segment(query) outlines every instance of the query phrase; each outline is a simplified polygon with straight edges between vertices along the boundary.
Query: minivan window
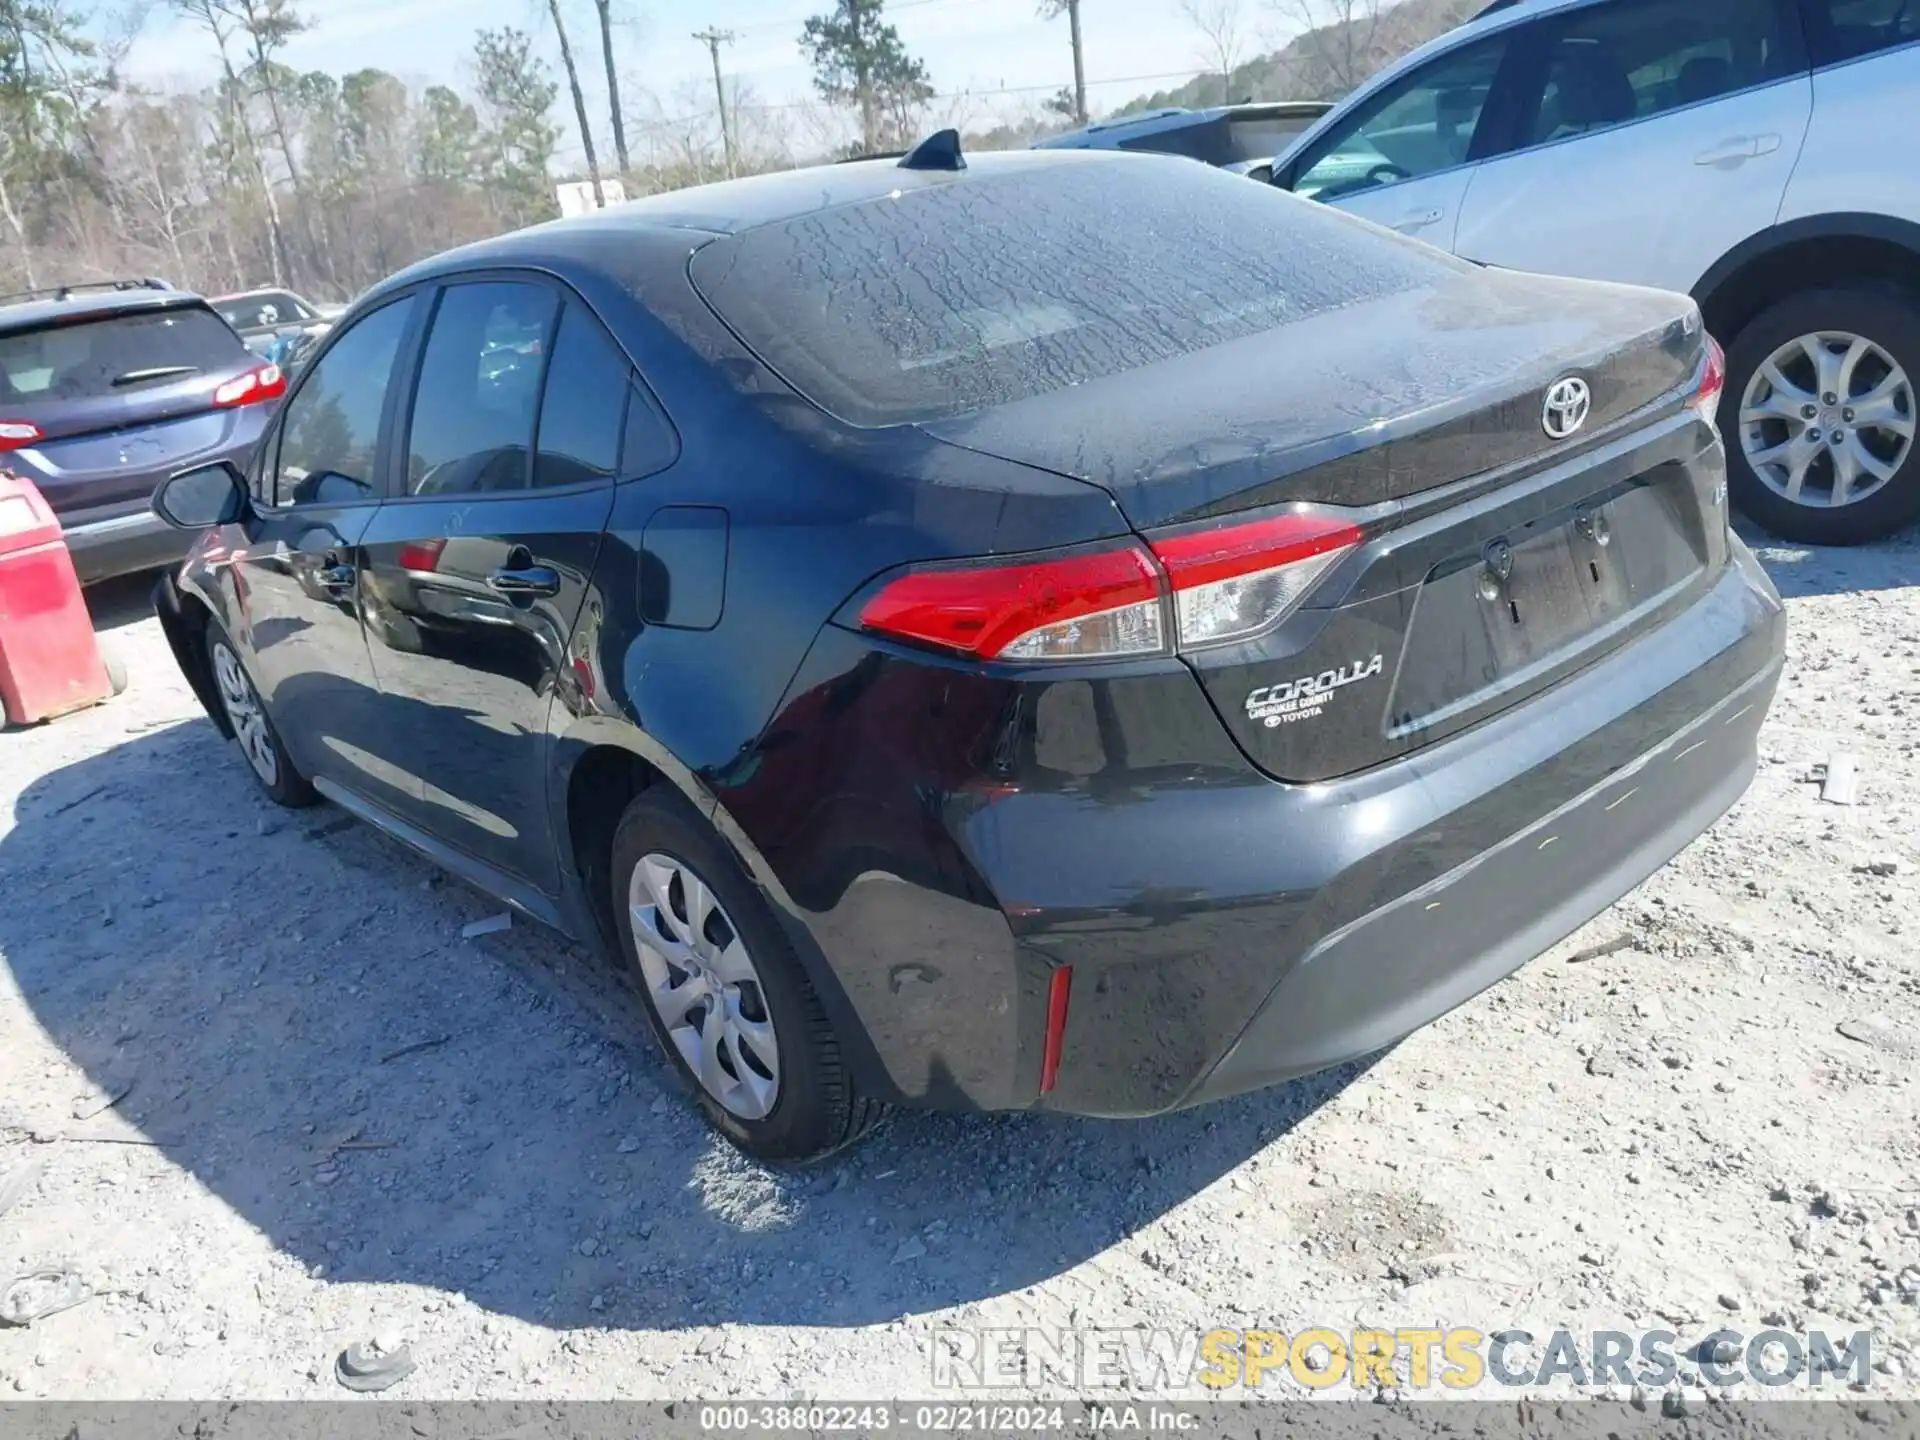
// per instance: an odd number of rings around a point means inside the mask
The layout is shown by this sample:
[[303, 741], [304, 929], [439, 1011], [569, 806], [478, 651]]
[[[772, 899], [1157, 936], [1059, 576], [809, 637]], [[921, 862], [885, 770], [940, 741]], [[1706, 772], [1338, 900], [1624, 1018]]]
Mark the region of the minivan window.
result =
[[133, 393], [144, 386], [178, 380], [201, 373], [232, 372], [249, 361], [249, 354], [234, 335], [210, 310], [195, 305], [116, 315], [0, 335], [0, 400], [67, 401]]
[[452, 285], [444, 292], [431, 324], [414, 399], [406, 453], [408, 491], [419, 496], [519, 490], [528, 486], [536, 414], [548, 340], [559, 298], [546, 286], [515, 282], [483, 282]]
[[408, 327], [414, 299], [410, 296], [369, 313], [343, 332], [315, 365], [286, 404], [271, 492], [277, 505], [353, 503], [375, 497], [380, 489], [375, 469], [382, 416], [398, 349]]
[[1530, 143], [1545, 143], [1644, 118], [1780, 78], [1788, 72], [1776, 0], [1617, 0], [1611, 4], [1587, 7], [1551, 21], [1545, 86], [1531, 128]]
[[1073, 162], [949, 183], [906, 183], [890, 196], [829, 208], [713, 241], [695, 253], [690, 270], [696, 285], [727, 323], [788, 383], [840, 418], [862, 427], [912, 422], [1003, 404], [1205, 349], [1312, 315], [1429, 284], [1460, 261], [1222, 171], [1181, 159], [1082, 152]]
[[1827, 64], [1849, 60], [1920, 40], [1920, 0], [1807, 0], [1816, 63]]
[[1292, 188], [1303, 197], [1329, 201], [1379, 186], [1416, 178], [1463, 164], [1473, 157], [1475, 138], [1509, 47], [1509, 37], [1501, 33], [1439, 57], [1366, 100], [1322, 136], [1303, 159]]

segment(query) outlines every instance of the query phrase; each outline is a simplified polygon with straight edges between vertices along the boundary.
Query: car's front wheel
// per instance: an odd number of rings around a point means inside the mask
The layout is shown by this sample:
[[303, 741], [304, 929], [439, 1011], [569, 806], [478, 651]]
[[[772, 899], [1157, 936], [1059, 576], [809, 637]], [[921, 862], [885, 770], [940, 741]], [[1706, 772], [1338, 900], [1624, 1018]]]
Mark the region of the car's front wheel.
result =
[[719, 835], [676, 795], [659, 786], [636, 797], [619, 824], [613, 844], [611, 896], [623, 950], [636, 965], [652, 1028], [670, 1062], [688, 1085], [709, 1122], [740, 1149], [765, 1161], [814, 1159], [856, 1140], [880, 1118], [882, 1106], [858, 1094], [823, 1006], [772, 912]]
[[237, 743], [261, 789], [277, 803], [293, 809], [312, 805], [319, 796], [295, 768], [252, 680], [247, 673], [230, 638], [215, 625], [209, 624], [206, 634], [208, 660], [224, 713]]
[[1802, 292], [1781, 300], [1753, 319], [1728, 346], [1726, 387], [1719, 420], [1728, 455], [1730, 485], [1735, 506], [1777, 536], [1807, 544], [1854, 545], [1884, 537], [1920, 516], [1920, 448], [1915, 442], [1920, 413], [1920, 307], [1905, 291], [1838, 288]]

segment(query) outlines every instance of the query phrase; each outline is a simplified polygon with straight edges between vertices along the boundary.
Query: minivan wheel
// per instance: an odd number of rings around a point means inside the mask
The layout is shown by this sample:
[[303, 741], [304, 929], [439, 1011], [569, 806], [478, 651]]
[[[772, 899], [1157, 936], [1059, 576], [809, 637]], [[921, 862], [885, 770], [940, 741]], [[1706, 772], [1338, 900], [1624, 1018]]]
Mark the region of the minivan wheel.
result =
[[217, 626], [209, 623], [206, 633], [208, 660], [223, 709], [237, 743], [261, 789], [276, 803], [293, 809], [313, 805], [319, 796], [293, 765], [255, 687], [239, 659], [236, 647]]
[[1790, 296], [1755, 317], [1727, 349], [1727, 383], [1718, 420], [1728, 455], [1730, 489], [1736, 506], [1778, 537], [1809, 544], [1850, 545], [1880, 539], [1920, 516], [1920, 446], [1915, 440], [1920, 417], [1920, 306], [1905, 292], [1848, 288], [1810, 291]]
[[712, 1125], [743, 1151], [763, 1160], [815, 1159], [854, 1141], [880, 1118], [883, 1107], [858, 1095], [822, 1005], [770, 908], [717, 832], [676, 795], [658, 787], [636, 797], [621, 819], [612, 846], [612, 903], [624, 953], [635, 965], [656, 1040]]

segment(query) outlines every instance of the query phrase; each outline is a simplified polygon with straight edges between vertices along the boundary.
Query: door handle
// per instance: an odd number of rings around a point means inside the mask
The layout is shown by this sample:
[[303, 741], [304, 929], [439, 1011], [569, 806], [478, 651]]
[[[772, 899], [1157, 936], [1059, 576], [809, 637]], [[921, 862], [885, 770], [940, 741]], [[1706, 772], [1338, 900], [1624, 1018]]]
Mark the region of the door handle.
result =
[[1694, 156], [1694, 163], [1699, 166], [1731, 165], [1763, 153], [1761, 146], [1763, 139], [1771, 139], [1773, 143], [1768, 149], [1778, 148], [1779, 136], [1760, 137], [1748, 135], [1730, 138]]
[[1439, 208], [1433, 208], [1422, 211], [1410, 212], [1399, 219], [1391, 228], [1401, 233], [1411, 233], [1438, 223], [1444, 219], [1445, 211]]
[[1777, 133], [1770, 133], [1756, 136], [1753, 154], [1759, 156], [1770, 154], [1778, 150], [1783, 142], [1783, 137]]
[[549, 596], [557, 594], [560, 588], [560, 577], [551, 567], [531, 566], [523, 568], [497, 569], [490, 574], [487, 581], [488, 587], [497, 593], [510, 598]]

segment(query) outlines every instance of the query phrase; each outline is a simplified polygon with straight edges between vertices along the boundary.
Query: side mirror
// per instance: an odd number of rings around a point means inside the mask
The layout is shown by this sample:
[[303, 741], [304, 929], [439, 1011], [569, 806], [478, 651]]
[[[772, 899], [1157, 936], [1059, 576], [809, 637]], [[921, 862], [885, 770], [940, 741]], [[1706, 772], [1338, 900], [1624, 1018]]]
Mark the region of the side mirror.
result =
[[246, 512], [247, 496], [244, 478], [232, 464], [222, 461], [175, 473], [156, 490], [151, 503], [154, 513], [167, 524], [180, 530], [197, 531], [238, 521]]

